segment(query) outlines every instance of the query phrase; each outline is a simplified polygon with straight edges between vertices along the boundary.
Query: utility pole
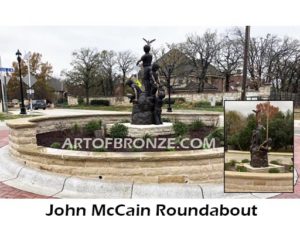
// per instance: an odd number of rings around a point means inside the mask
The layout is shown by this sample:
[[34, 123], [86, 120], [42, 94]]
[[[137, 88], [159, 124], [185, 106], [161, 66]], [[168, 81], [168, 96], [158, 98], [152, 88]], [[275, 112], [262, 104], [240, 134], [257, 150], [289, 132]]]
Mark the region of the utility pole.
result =
[[270, 107], [270, 103], [268, 100], [267, 105], [268, 109], [267, 110], [267, 122], [266, 126], [267, 124], [266, 133], [266, 140], [270, 139], [269, 138], [269, 121]]
[[247, 75], [248, 57], [249, 48], [250, 32], [250, 26], [246, 26], [245, 29], [245, 37], [244, 54], [243, 71], [242, 88], [241, 96], [241, 100], [244, 101], [246, 100], [246, 87]]

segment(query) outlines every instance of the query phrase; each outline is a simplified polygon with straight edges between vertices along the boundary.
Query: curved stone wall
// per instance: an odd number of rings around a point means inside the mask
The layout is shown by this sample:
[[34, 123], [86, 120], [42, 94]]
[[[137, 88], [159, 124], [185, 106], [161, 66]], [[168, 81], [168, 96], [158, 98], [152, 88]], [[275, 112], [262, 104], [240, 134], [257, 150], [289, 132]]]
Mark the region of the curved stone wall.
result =
[[225, 171], [225, 192], [293, 192], [293, 173], [280, 173], [276, 174], [266, 173], [251, 173], [243, 172]]
[[[10, 153], [17, 159], [29, 166], [36, 168], [53, 172], [78, 176], [98, 177], [99, 179], [108, 180], [128, 181], [158, 183], [169, 183], [174, 182], [179, 183], [222, 182], [223, 178], [223, 159], [224, 153], [222, 148], [208, 150], [190, 151], [166, 152], [132, 152], [128, 153], [100, 152], [91, 152], [73, 151], [54, 149], [37, 146], [36, 141], [36, 134], [63, 129], [70, 127], [76, 123], [81, 126], [92, 120], [101, 119], [103, 124], [119, 122], [130, 118], [130, 113], [104, 113], [106, 114], [82, 115], [27, 118], [8, 121], [6, 125], [10, 128], [9, 139]], [[200, 118], [208, 125], [217, 125], [219, 120], [219, 114], [206, 114], [196, 113], [186, 114], [174, 113], [176, 114], [166, 115], [169, 119], [190, 122]]]

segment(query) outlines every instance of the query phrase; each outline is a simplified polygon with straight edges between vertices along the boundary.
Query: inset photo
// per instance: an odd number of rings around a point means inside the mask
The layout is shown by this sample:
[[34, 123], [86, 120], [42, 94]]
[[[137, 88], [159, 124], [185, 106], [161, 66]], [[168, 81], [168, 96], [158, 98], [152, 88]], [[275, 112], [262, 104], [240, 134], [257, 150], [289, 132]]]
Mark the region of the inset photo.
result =
[[294, 178], [294, 141], [293, 136], [294, 132], [293, 109], [293, 101], [225, 101], [225, 163], [224, 167], [225, 171], [224, 188], [224, 192], [293, 192]]

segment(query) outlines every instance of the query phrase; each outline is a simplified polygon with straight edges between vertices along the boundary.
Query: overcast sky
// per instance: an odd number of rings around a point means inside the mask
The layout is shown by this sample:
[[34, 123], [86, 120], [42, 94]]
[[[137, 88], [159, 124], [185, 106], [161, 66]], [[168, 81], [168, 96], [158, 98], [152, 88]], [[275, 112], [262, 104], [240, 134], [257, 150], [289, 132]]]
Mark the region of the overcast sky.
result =
[[[246, 116], [254, 112], [251, 111], [254, 110], [255, 110], [257, 104], [263, 103], [266, 101], [225, 101], [225, 111], [237, 111], [241, 113]], [[291, 101], [270, 101], [270, 104], [279, 108], [280, 111], [284, 112], [289, 111], [287, 110], [293, 111], [293, 102]]]
[[[12, 61], [16, 60], [15, 52], [19, 49], [23, 54], [29, 51], [42, 53], [44, 61], [47, 61], [53, 65], [54, 76], [59, 76], [62, 69], [70, 69], [71, 55], [72, 51], [85, 47], [96, 48], [100, 50], [114, 50], [116, 51], [131, 50], [139, 57], [143, 54], [142, 48], [144, 44], [142, 38], [150, 39], [154, 38], [158, 39], [154, 42], [153, 47], [159, 47], [165, 43], [176, 43], [184, 41], [187, 34], [192, 33], [202, 34], [206, 29], [216, 30], [221, 33], [233, 27], [202, 27], [194, 27], [190, 26], [180, 27], [161, 27], [157, 26], [153, 27], [144, 27], [130, 26], [126, 27], [104, 26], [91, 27], [85, 26], [69, 26], [65, 27], [59, 26], [35, 26], [13, 27], [5, 26], [7, 27], [0, 27], [0, 54], [2, 63], [2, 67], [11, 67]], [[281, 36], [290, 36], [296, 38], [300, 38], [300, 27], [290, 26], [282, 27], [270, 26], [266, 27], [262, 26], [251, 27], [251, 36], [265, 35], [269, 33]]]

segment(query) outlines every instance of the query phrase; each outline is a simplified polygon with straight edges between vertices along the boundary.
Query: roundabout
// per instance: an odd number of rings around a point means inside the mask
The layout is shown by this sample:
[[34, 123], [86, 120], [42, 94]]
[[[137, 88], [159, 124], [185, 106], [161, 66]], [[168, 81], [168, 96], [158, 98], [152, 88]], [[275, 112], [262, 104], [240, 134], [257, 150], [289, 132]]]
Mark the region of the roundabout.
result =
[[[83, 176], [72, 175], [64, 173], [51, 172], [34, 166], [27, 160], [28, 164], [11, 154], [9, 145], [6, 145], [3, 140], [4, 145], [0, 150], [0, 181], [2, 190], [8, 190], [2, 196], [20, 197], [41, 198], [49, 197], [54, 198], [265, 198], [276, 197], [279, 193], [224, 193], [224, 189], [222, 179], [216, 182], [180, 183], [167, 183], [147, 182], [123, 181], [99, 179], [99, 177]], [[9, 121], [15, 128], [26, 129], [19, 125], [13, 121]], [[21, 120], [24, 124], [32, 123], [26, 118]], [[45, 152], [54, 153], [56, 149], [50, 149], [50, 151], [44, 149]], [[216, 170], [223, 175], [223, 167]], [[44, 121], [40, 118], [30, 118], [39, 121]], [[49, 116], [44, 116], [45, 119], [49, 122]], [[81, 117], [78, 115], [72, 115], [73, 118]], [[76, 155], [76, 151], [68, 151], [71, 153]], [[174, 154], [177, 152], [165, 152]], [[54, 121], [59, 122], [56, 117]], [[60, 159], [65, 156], [60, 155]], [[43, 147], [37, 147], [38, 150]], [[295, 174], [295, 179], [297, 178], [297, 174]], [[219, 151], [215, 150], [216, 154]]]

